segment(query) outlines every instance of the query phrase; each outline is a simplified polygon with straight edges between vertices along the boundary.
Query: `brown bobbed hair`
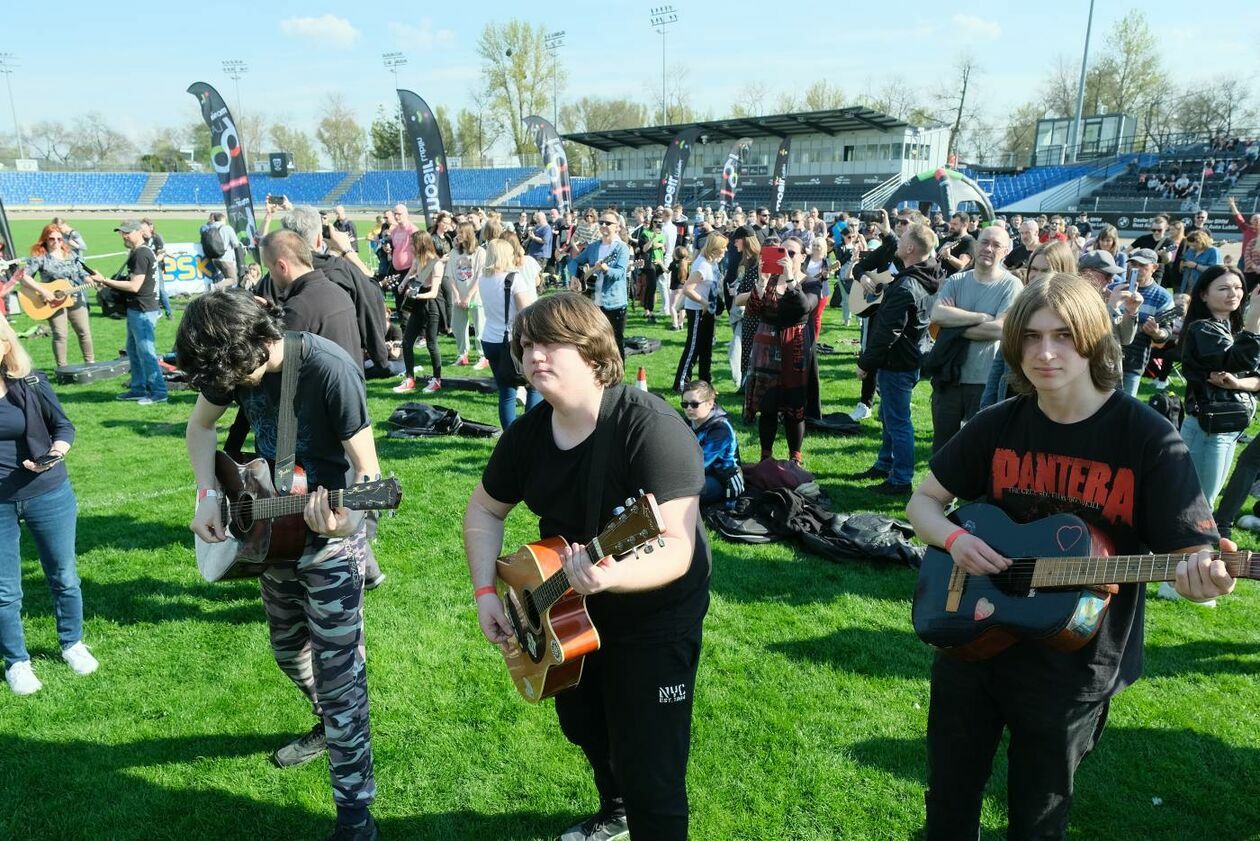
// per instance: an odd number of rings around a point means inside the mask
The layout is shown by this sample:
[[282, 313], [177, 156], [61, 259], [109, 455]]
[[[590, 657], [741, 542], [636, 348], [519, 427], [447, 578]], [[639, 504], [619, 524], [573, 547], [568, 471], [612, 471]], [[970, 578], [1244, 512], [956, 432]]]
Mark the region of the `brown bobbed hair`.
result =
[[1024, 287], [1005, 316], [1000, 350], [1009, 369], [1008, 380], [1013, 388], [1022, 393], [1033, 393], [1035, 389], [1022, 370], [1024, 351], [1024, 334], [1033, 315], [1043, 309], [1049, 309], [1067, 325], [1077, 352], [1088, 360], [1091, 379], [1096, 388], [1106, 391], [1114, 390], [1121, 381], [1121, 351], [1104, 301], [1092, 284], [1077, 275], [1057, 272]]
[[562, 292], [542, 297], [519, 312], [512, 323], [511, 352], [518, 362], [523, 358], [522, 341], [527, 340], [536, 343], [574, 345], [584, 361], [593, 368], [597, 382], [606, 388], [620, 383], [624, 380], [624, 367], [612, 328], [606, 316], [592, 301], [577, 293]]

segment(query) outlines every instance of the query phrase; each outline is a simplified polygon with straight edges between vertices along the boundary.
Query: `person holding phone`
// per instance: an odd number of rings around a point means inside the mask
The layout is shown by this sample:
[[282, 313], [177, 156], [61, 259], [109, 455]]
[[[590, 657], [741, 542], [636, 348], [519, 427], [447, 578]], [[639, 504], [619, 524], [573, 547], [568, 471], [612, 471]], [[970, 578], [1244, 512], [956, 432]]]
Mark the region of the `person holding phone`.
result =
[[20, 543], [22, 521], [33, 538], [52, 597], [62, 657], [76, 674], [89, 675], [97, 669], [98, 663], [83, 642], [83, 605], [75, 551], [77, 501], [63, 461], [75, 439], [75, 431], [43, 374], [33, 371], [31, 360], [7, 321], [0, 319], [0, 363], [5, 371], [0, 380], [0, 652], [3, 656], [6, 680], [15, 695], [30, 695], [42, 689], [26, 648], [21, 618], [23, 594]]
[[[803, 438], [808, 379], [816, 338], [813, 334], [811, 316], [818, 302], [817, 295], [802, 287], [805, 277], [802, 265], [805, 254], [803, 242], [795, 237], [788, 237], [782, 242], [783, 254], [776, 273], [761, 273], [754, 288], [735, 297], [734, 305], [746, 307], [746, 314], [759, 319], [745, 378], [744, 420], [750, 424], [757, 417], [762, 460], [770, 459], [781, 419], [791, 460], [803, 465]], [[770, 246], [762, 249], [763, 258]]]

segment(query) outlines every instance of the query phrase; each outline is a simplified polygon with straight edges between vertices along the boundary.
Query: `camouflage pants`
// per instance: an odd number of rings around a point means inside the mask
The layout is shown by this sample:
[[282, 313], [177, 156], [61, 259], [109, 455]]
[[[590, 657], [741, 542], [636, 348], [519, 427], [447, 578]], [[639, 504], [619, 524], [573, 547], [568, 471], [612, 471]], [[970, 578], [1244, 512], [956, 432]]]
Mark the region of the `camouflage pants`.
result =
[[369, 806], [375, 797], [363, 631], [363, 576], [367, 542], [363, 529], [348, 538], [330, 541], [316, 552], [309, 547], [297, 563], [272, 566], [260, 577], [262, 597], [269, 625], [271, 646], [279, 667], [311, 701], [314, 714], [322, 719], [325, 727], [334, 800], [339, 806]]

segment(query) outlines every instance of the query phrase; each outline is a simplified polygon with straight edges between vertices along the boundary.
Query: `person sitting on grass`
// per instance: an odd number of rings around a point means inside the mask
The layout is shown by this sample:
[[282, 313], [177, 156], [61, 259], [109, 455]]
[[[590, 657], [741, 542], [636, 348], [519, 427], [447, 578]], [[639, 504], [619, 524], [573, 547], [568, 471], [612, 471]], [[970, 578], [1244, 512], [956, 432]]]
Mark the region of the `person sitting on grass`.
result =
[[705, 481], [700, 496], [701, 505], [726, 500], [731, 503], [743, 493], [744, 481], [740, 462], [737, 436], [725, 410], [716, 404], [717, 392], [708, 381], [696, 380], [685, 384], [680, 404], [698, 439], [704, 460]]

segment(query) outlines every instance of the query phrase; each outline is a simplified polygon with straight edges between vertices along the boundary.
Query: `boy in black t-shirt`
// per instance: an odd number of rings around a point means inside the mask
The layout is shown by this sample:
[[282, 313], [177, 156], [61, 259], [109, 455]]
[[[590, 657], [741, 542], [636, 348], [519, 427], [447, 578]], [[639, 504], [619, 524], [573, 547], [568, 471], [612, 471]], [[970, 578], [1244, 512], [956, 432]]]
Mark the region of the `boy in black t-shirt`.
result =
[[[1211, 512], [1200, 491], [1186, 447], [1170, 423], [1143, 404], [1115, 390], [1120, 378], [1120, 354], [1106, 309], [1094, 288], [1076, 276], [1057, 274], [1025, 289], [1005, 317], [1002, 348], [1014, 386], [1027, 393], [980, 412], [931, 461], [931, 471], [912, 496], [906, 512], [923, 542], [947, 548], [958, 568], [975, 576], [1004, 571], [1011, 562], [945, 517], [944, 508], [956, 498], [988, 501], [1022, 523], [1065, 511], [1076, 515], [1111, 538], [1115, 553], [1200, 553], [1177, 568], [1177, 591], [1198, 602], [1232, 591], [1234, 583], [1219, 560], [1213, 561], [1206, 547], [1218, 539]], [[991, 659], [967, 662], [938, 653], [933, 665], [928, 730], [927, 840], [977, 838], [981, 800], [1003, 729], [1010, 730], [1008, 804], [1009, 838], [1060, 838], [1066, 833], [1076, 767], [1101, 736], [1111, 697], [1141, 676], [1143, 635], [1143, 586], [1121, 584], [1095, 638], [1076, 652], [1055, 651], [1033, 642], [1020, 642]]]
[[330, 506], [328, 492], [379, 477], [380, 472], [367, 410], [362, 366], [335, 344], [314, 334], [302, 333], [299, 360], [285, 360], [284, 335], [279, 321], [245, 292], [221, 291], [205, 294], [189, 305], [175, 338], [180, 367], [200, 393], [186, 430], [187, 446], [199, 491], [192, 531], [203, 541], [224, 541], [214, 464], [217, 443], [216, 422], [235, 399], [245, 408], [260, 455], [276, 459], [282, 368], [297, 362], [295, 461], [305, 470], [311, 495], [303, 514], [309, 532], [303, 555], [295, 562], [270, 564], [259, 579], [276, 664], [309, 699], [318, 720], [312, 730], [276, 751], [271, 759], [280, 768], [304, 764], [327, 752], [338, 823], [330, 841], [373, 841], [379, 834], [368, 809], [375, 797], [362, 622], [363, 575], [367, 543], [364, 514]]
[[[514, 634], [495, 590], [496, 559], [503, 550], [504, 519], [522, 500], [539, 519], [539, 537], [561, 536], [569, 542], [563, 566], [575, 592], [588, 596], [587, 607], [602, 644], [599, 650], [586, 656], [580, 684], [555, 696], [556, 710], [564, 735], [583, 750], [591, 766], [601, 801], [598, 813], [561, 834], [562, 841], [633, 837], [667, 841], [687, 838], [688, 810], [685, 779], [702, 621], [708, 607], [709, 545], [697, 512], [704, 478], [702, 457], [693, 433], [663, 400], [623, 386], [623, 367], [611, 328], [598, 307], [579, 294], [563, 293], [543, 298], [518, 314], [512, 333], [512, 351], [521, 361], [525, 375], [547, 401], [519, 418], [501, 437], [465, 512], [464, 536], [481, 630], [492, 643], [508, 646]], [[655, 494], [666, 528], [662, 543], [651, 554], [590, 564], [579, 544], [590, 542], [625, 498], [637, 496], [640, 488]]]
[[156, 344], [156, 325], [160, 315], [157, 287], [158, 262], [155, 253], [145, 242], [146, 234], [145, 227], [141, 220], [124, 220], [116, 229], [130, 252], [126, 268], [126, 279], [120, 280], [98, 277], [97, 281], [110, 287], [121, 293], [126, 308], [127, 336], [126, 344], [130, 368], [129, 389], [116, 397], [121, 400], [136, 400], [141, 406], [167, 402], [167, 386], [160, 367]]

